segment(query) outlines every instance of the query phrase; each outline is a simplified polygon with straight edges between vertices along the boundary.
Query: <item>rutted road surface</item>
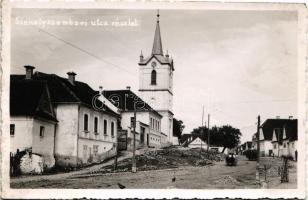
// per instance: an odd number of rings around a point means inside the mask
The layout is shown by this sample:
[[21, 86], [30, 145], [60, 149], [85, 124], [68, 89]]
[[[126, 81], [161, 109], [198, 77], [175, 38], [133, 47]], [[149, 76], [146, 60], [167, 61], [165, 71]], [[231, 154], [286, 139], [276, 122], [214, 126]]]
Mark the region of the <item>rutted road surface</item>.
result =
[[225, 166], [225, 162], [215, 162], [214, 165], [210, 165], [199, 167], [194, 167], [188, 166], [171, 169], [144, 171], [138, 171], [137, 173], [125, 172], [101, 174], [99, 173], [94, 174], [88, 173], [73, 173], [69, 175], [59, 176], [51, 175], [52, 179], [48, 176], [39, 176], [35, 179], [16, 178], [11, 181], [11, 188], [78, 188], [82, 189], [89, 188], [111, 188], [115, 189], [119, 188], [119, 184], [128, 189], [150, 188], [157, 189], [175, 188], [190, 189], [202, 189], [206, 188], [213, 189], [229, 188], [227, 189], [240, 188], [260, 188], [255, 182], [255, 176], [256, 162], [240, 159], [237, 166], [231, 167]]

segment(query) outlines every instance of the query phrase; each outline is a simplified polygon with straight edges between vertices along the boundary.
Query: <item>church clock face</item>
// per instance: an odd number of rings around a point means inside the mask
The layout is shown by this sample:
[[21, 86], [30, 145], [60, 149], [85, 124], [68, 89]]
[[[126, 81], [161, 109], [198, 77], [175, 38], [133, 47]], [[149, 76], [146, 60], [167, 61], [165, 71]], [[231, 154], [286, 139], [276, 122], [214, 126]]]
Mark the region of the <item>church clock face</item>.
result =
[[151, 64], [152, 67], [156, 67], [156, 65], [157, 65], [155, 61], [154, 60]]

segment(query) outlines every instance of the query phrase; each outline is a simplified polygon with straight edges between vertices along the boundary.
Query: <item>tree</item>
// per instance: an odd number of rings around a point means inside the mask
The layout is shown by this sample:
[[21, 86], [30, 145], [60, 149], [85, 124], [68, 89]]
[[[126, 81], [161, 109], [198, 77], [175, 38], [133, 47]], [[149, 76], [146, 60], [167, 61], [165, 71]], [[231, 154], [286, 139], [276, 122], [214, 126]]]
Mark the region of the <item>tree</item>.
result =
[[179, 120], [175, 118], [173, 118], [173, 135], [177, 137], [179, 138], [177, 139], [180, 139], [184, 128], [185, 128], [185, 126], [182, 120]]
[[235, 148], [240, 142], [240, 138], [242, 134], [241, 134], [240, 130], [229, 125], [224, 125], [226, 126], [222, 126], [219, 130], [220, 134], [219, 139], [219, 143], [221, 143], [224, 148], [222, 152], [222, 153], [224, 152], [226, 148]]
[[[229, 125], [225, 125], [220, 127], [216, 126], [213, 126], [210, 130], [210, 145], [213, 146], [217, 146], [224, 147], [222, 151], [222, 153], [224, 152], [226, 148], [233, 148], [237, 146], [240, 142], [241, 133], [240, 130]], [[198, 137], [199, 137], [205, 141], [207, 141], [208, 128], [205, 126], [201, 127], [200, 127], [193, 129], [192, 134]]]
[[200, 127], [193, 129], [192, 133], [190, 133], [197, 137], [201, 138], [202, 140], [207, 141], [208, 128], [205, 126], [200, 126]]

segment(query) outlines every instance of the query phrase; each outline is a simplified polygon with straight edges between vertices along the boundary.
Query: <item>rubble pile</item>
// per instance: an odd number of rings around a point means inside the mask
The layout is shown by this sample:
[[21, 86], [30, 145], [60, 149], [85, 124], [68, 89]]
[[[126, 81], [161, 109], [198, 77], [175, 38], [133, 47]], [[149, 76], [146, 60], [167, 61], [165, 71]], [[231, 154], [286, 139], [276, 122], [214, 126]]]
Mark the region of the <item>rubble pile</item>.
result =
[[[204, 166], [213, 164], [213, 162], [224, 161], [224, 156], [216, 152], [208, 152], [204, 151], [200, 152], [200, 149], [187, 149], [170, 147], [170, 148], [159, 149], [157, 150], [147, 151], [140, 155], [136, 155], [136, 160], [137, 170], [142, 171], [152, 170], [165, 169], [176, 168], [182, 166]], [[119, 162], [117, 166], [117, 172], [123, 172], [131, 170], [132, 163], [132, 159], [128, 158]], [[110, 165], [100, 169], [100, 173], [108, 173], [114, 171], [114, 166]]]

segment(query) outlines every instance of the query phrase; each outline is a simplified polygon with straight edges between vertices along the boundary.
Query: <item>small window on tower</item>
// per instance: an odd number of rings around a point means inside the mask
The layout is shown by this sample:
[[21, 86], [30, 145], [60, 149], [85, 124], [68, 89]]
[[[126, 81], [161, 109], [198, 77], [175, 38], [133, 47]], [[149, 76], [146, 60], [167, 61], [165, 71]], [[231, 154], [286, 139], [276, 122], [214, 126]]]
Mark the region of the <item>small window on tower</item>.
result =
[[156, 85], [156, 80], [157, 74], [155, 70], [152, 70], [151, 75], [151, 85]]

